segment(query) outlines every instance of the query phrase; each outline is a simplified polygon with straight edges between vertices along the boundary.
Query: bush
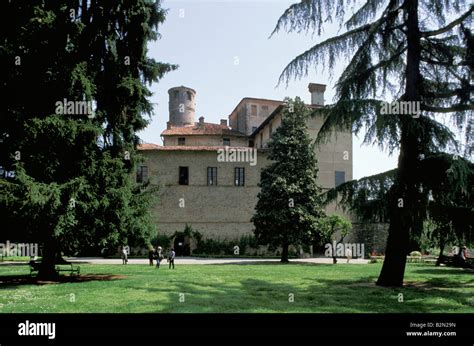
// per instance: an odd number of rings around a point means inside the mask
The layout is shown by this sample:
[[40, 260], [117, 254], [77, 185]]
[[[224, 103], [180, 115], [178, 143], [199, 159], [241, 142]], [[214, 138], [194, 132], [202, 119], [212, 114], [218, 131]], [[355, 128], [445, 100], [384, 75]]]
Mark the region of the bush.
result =
[[160, 245], [163, 249], [164, 250], [169, 248], [170, 246], [170, 237], [164, 234], [162, 234], [158, 233], [156, 236], [152, 237], [152, 238], [150, 241], [151, 245], [155, 248]]
[[236, 256], [235, 247], [238, 246], [238, 256], [254, 256], [260, 253], [260, 255], [274, 255], [274, 251], [263, 251], [257, 242], [256, 238], [252, 235], [242, 235], [239, 239], [233, 240], [226, 240], [204, 239], [201, 237], [194, 237], [197, 241], [197, 246], [193, 253], [193, 254], [206, 255], [221, 255]]
[[233, 245], [229, 242], [224, 240], [224, 241], [212, 239], [202, 239], [198, 241], [197, 246], [193, 253], [199, 254], [212, 255], [233, 255]]
[[410, 251], [410, 256], [416, 257], [420, 257], [422, 256], [420, 252], [418, 251], [412, 251], [411, 253]]

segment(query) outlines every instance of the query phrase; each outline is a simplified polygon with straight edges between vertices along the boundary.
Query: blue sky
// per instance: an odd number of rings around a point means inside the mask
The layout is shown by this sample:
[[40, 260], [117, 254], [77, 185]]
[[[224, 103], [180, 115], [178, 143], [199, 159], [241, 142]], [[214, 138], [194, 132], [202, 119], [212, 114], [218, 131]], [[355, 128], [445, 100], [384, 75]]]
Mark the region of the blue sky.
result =
[[[249, 97], [276, 99], [299, 96], [306, 102], [311, 102], [307, 86], [310, 82], [326, 84], [325, 103], [331, 103], [334, 95], [333, 87], [344, 65], [344, 60], [335, 69], [333, 79], [329, 78], [329, 72], [315, 67], [304, 79], [291, 81], [287, 87], [283, 84], [277, 87], [278, 77], [286, 65], [296, 56], [327, 37], [337, 34], [338, 26], [329, 26], [322, 37], [300, 34], [289, 34], [281, 32], [268, 39], [280, 15], [294, 1], [278, 0], [183, 0], [163, 1], [162, 6], [168, 9], [167, 19], [159, 29], [161, 39], [149, 44], [149, 55], [159, 61], [179, 64], [179, 69], [169, 73], [158, 83], [152, 85], [154, 110], [151, 125], [138, 135], [146, 142], [162, 144], [160, 133], [165, 129], [168, 118], [168, 89], [175, 86], [183, 85], [196, 89], [196, 119], [203, 115], [207, 122], [216, 122], [227, 117], [242, 98]], [[354, 179], [392, 169], [396, 166], [398, 151], [391, 156], [373, 147], [361, 146], [361, 140], [354, 137], [353, 149]]]

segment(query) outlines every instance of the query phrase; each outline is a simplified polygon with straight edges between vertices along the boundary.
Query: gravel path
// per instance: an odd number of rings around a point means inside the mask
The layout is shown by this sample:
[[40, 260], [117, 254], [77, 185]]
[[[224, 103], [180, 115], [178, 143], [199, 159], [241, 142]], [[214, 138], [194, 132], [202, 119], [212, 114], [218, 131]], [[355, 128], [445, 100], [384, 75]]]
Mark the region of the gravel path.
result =
[[[195, 264], [199, 265], [214, 264], [247, 264], [270, 263], [278, 263], [279, 259], [267, 259], [245, 258], [240, 259], [238, 258], [208, 258], [186, 257], [181, 258], [177, 257], [175, 260], [175, 265], [184, 264]], [[97, 257], [75, 257], [67, 259], [72, 262], [78, 262], [94, 264], [122, 264], [122, 259], [108, 259]], [[299, 259], [293, 259], [289, 262], [300, 263], [332, 264], [332, 258], [303, 258]], [[148, 259], [132, 259], [134, 258], [128, 260], [128, 264], [147, 264], [149, 263]], [[348, 264], [367, 264], [369, 260], [363, 259], [352, 259]], [[338, 264], [347, 264], [345, 259], [338, 259]], [[165, 260], [163, 264], [167, 264]]]

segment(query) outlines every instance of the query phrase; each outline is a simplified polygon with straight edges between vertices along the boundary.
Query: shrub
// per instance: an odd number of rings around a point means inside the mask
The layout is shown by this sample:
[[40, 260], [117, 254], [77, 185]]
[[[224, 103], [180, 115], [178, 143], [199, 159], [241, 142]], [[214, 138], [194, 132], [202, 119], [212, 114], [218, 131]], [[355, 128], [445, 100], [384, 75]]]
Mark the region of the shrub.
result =
[[164, 249], [168, 249], [170, 246], [170, 237], [164, 234], [158, 233], [157, 235], [153, 237], [150, 241], [151, 245], [155, 248], [158, 246], [160, 246]]
[[412, 251], [411, 253], [410, 251], [410, 256], [416, 257], [420, 257], [422, 256], [420, 252], [418, 251]]
[[235, 246], [238, 246], [239, 250], [239, 255], [243, 256], [247, 255], [251, 255], [257, 252], [259, 248], [256, 238], [252, 235], [244, 235], [239, 238], [235, 240], [203, 239], [201, 234], [195, 231], [193, 235], [197, 242], [197, 247], [193, 252], [194, 254], [211, 255], [225, 255], [234, 256]]
[[198, 241], [197, 246], [193, 253], [197, 254], [214, 255], [233, 255], [233, 249], [234, 245], [229, 242], [224, 240], [206, 239], [202, 239]]

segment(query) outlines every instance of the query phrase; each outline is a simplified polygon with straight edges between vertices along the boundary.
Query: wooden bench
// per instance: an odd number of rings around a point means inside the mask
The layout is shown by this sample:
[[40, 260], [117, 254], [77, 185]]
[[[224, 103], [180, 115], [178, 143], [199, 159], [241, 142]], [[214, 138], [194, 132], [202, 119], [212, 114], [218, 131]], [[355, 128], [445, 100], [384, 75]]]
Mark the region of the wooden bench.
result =
[[71, 263], [67, 264], [63, 264], [57, 265], [55, 269], [57, 274], [59, 275], [61, 271], [62, 272], [68, 272], [72, 275], [79, 275], [80, 273], [80, 266], [75, 266]]
[[[421, 256], [407, 256], [407, 263], [421, 263], [425, 262], [425, 258]], [[370, 258], [370, 262], [372, 263], [376, 263], [379, 261], [383, 261], [385, 257], [386, 256], [375, 256], [371, 255]]]
[[407, 263], [423, 263], [424, 261], [425, 260], [421, 257], [423, 256], [407, 256]]
[[[80, 266], [75, 266], [71, 263], [67, 263], [69, 264], [62, 264], [56, 265], [55, 270], [58, 275], [62, 272], [68, 272], [72, 275], [79, 275], [80, 273]], [[39, 271], [41, 264], [41, 262], [37, 262], [33, 260], [29, 261], [30, 272], [30, 276], [34, 273]]]

